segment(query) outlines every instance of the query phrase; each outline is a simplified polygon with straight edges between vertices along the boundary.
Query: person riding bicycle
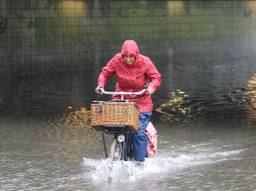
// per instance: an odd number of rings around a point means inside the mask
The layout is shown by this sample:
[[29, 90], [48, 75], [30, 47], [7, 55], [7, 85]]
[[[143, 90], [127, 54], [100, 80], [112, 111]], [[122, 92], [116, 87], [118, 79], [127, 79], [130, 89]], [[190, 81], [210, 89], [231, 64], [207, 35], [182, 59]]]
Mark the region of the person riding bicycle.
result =
[[[133, 157], [135, 161], [141, 162], [145, 161], [147, 145], [147, 138], [145, 132], [145, 130], [150, 120], [152, 114], [153, 104], [151, 95], [157, 90], [161, 83], [161, 75], [156, 68], [151, 60], [146, 56], [140, 54], [139, 48], [135, 40], [125, 40], [121, 48], [121, 52], [116, 54], [107, 64], [102, 70], [98, 78], [98, 84], [95, 92], [99, 94], [101, 88], [103, 88], [110, 77], [115, 74], [117, 78], [116, 88], [115, 91], [118, 92], [122, 91], [125, 92], [136, 92], [142, 90], [146, 85], [146, 93], [142, 95], [137, 97], [133, 97], [126, 95], [125, 98], [130, 100], [134, 102], [139, 108], [139, 131], [132, 133], [132, 139]], [[120, 96], [116, 95], [112, 99], [120, 99]]]

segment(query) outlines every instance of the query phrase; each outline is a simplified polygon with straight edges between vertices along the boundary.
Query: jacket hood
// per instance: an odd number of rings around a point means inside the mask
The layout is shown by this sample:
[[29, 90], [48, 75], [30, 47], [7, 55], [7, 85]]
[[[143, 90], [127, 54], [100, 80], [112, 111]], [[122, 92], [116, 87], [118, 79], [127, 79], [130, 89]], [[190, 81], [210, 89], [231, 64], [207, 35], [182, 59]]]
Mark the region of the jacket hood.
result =
[[128, 40], [124, 41], [124, 42], [121, 49], [121, 53], [122, 57], [126, 55], [134, 55], [135, 57], [135, 63], [138, 59], [139, 53], [140, 53], [139, 48], [136, 42], [137, 41], [131, 40]]

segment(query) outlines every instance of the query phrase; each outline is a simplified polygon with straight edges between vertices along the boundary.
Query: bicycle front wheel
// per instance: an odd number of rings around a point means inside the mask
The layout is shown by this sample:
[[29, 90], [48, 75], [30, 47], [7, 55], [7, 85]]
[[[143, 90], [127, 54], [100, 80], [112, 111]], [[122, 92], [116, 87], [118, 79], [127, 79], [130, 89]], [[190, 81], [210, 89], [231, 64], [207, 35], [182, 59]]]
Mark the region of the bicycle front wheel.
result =
[[124, 144], [122, 142], [118, 142], [116, 138], [114, 138], [111, 145], [110, 149], [110, 153], [109, 156], [111, 160], [116, 161], [121, 160], [125, 160], [125, 155], [124, 151], [125, 153]]

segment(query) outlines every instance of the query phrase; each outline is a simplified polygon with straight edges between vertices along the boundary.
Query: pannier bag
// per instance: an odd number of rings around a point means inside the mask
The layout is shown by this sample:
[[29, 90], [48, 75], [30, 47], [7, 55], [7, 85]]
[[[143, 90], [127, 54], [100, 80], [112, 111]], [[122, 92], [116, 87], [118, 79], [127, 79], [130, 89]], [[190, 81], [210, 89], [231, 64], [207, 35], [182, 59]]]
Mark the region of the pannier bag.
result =
[[147, 157], [152, 157], [156, 154], [157, 150], [157, 131], [153, 124], [150, 121], [145, 131], [146, 135], [148, 139], [147, 144]]

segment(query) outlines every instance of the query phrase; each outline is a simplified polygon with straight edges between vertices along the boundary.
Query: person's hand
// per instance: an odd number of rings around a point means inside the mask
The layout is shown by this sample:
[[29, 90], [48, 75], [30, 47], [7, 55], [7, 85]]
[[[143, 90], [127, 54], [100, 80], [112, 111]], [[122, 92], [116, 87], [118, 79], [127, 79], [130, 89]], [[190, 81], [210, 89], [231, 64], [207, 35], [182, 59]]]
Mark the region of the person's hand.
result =
[[96, 93], [99, 94], [101, 93], [101, 89], [103, 88], [98, 86], [95, 90]]
[[155, 92], [153, 88], [149, 87], [146, 89], [147, 94], [151, 95], [152, 94]]

